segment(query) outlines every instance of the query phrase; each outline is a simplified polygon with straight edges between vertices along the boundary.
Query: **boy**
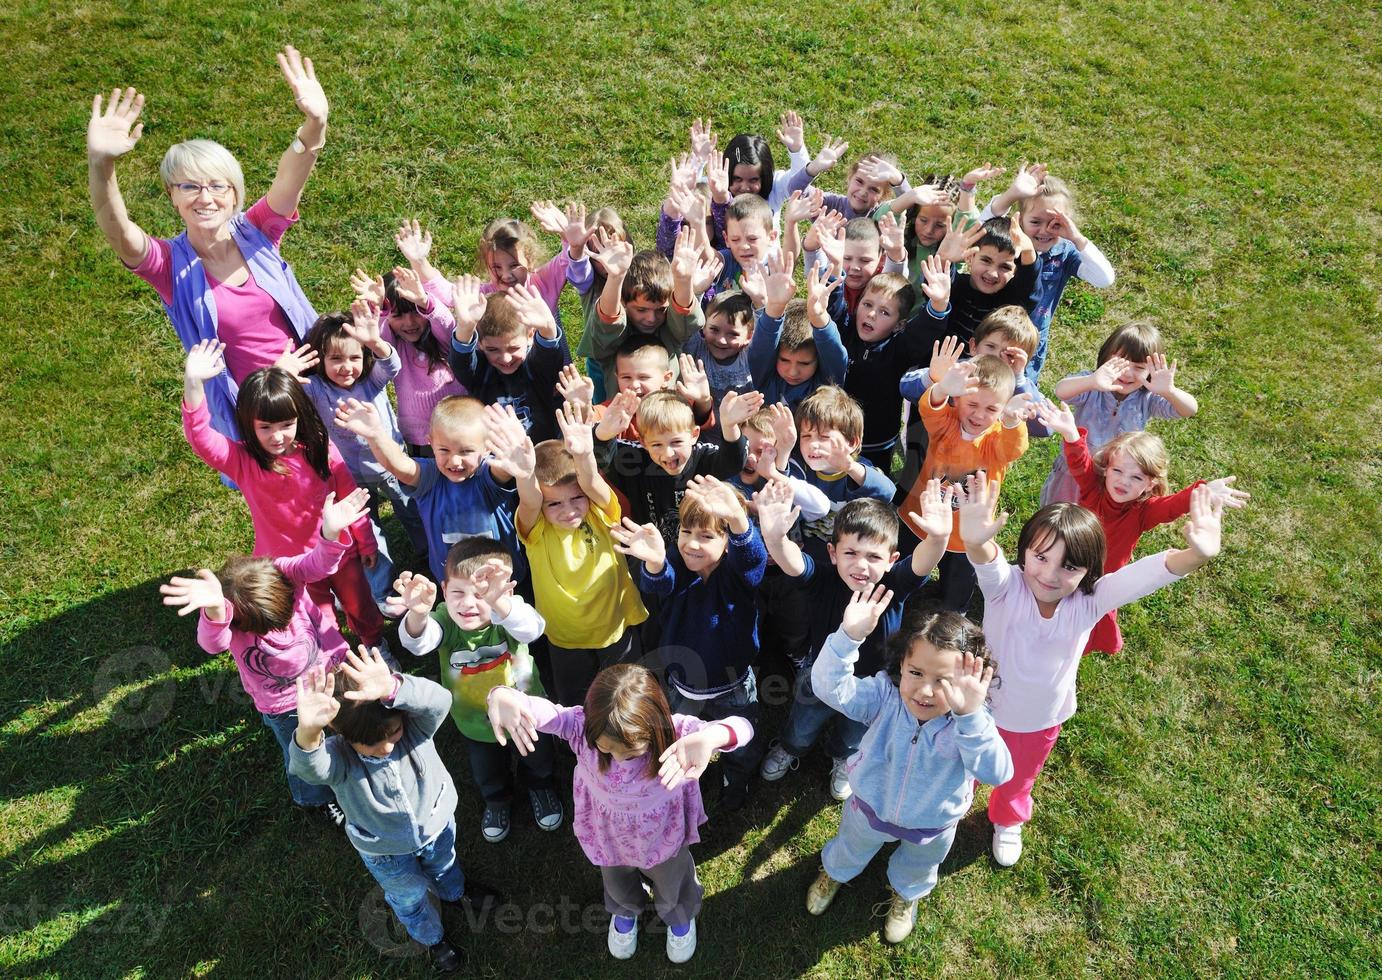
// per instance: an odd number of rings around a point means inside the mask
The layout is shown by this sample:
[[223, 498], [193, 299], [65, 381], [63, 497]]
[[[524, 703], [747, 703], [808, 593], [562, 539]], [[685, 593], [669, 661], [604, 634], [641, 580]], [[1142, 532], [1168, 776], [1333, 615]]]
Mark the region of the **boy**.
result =
[[718, 252], [723, 264], [720, 274], [705, 295], [707, 299], [717, 298], [722, 293], [738, 288], [742, 276], [762, 271], [771, 258], [782, 253], [777, 241], [778, 235], [771, 207], [766, 199], [754, 193], [743, 193], [734, 198], [725, 210], [725, 247]]
[[[666, 691], [671, 712], [693, 715], [707, 721], [738, 715], [755, 724], [760, 716], [753, 665], [759, 650], [755, 593], [765, 570], [767, 554], [742, 499], [726, 484], [709, 477], [699, 477], [689, 485], [680, 507], [676, 548], [670, 555], [656, 526], [627, 520], [612, 532], [621, 552], [637, 560], [638, 588], [657, 597], [666, 665]], [[722, 759], [726, 777], [720, 803], [728, 809], [742, 808], [761, 753], [761, 739], [756, 738]]]
[[[619, 404], [635, 413], [634, 422], [616, 437], [635, 442], [639, 440], [636, 418], [637, 407], [645, 396], [657, 391], [673, 390], [692, 406], [695, 424], [706, 434], [715, 428], [715, 418], [709, 381], [700, 364], [685, 354], [673, 358], [654, 338], [645, 335], [627, 337], [615, 356], [617, 390], [614, 396], [593, 407], [590, 420], [597, 425], [619, 396], [625, 395]], [[680, 369], [674, 372], [673, 364]]]
[[783, 299], [773, 281], [781, 278], [776, 273], [769, 278], [769, 294], [764, 308], [759, 314], [749, 349], [750, 368], [756, 385], [768, 404], [784, 402], [791, 410], [821, 385], [841, 383], [845, 378], [847, 354], [836, 327], [827, 310], [828, 295], [839, 285], [840, 279], [830, 281], [819, 267], [813, 267], [808, 275], [808, 296], [806, 300]]
[[844, 222], [842, 235], [840, 229], [841, 216], [832, 215], [816, 220], [804, 239], [805, 261], [808, 268], [817, 264], [824, 265], [833, 276], [843, 278], [842, 289], [831, 297], [830, 313], [842, 335], [848, 336], [864, 288], [879, 273], [899, 275], [906, 279], [908, 268], [903, 231], [891, 217], [882, 228], [867, 216]]
[[483, 403], [473, 397], [451, 396], [442, 400], [433, 411], [429, 439], [435, 458], [410, 457], [385, 432], [374, 406], [349, 398], [337, 408], [336, 421], [367, 442], [375, 458], [406, 487], [417, 504], [428, 542], [429, 569], [434, 582], [445, 581], [445, 558], [451, 546], [466, 537], [477, 535], [498, 540], [512, 555], [515, 581], [527, 580], [527, 565], [518, 543], [513, 517], [516, 501], [511, 475], [498, 463], [484, 459], [485, 431]]
[[806, 481], [824, 492], [830, 502], [831, 513], [807, 524], [805, 535], [809, 547], [818, 561], [823, 559], [826, 543], [831, 539], [834, 514], [851, 500], [867, 497], [890, 503], [896, 493], [896, 487], [885, 473], [858, 455], [864, 430], [864, 416], [861, 406], [840, 388], [832, 385], [820, 388], [799, 405], [796, 415], [796, 425], [799, 432], [799, 453], [807, 468]]
[[[834, 799], [843, 800], [852, 795], [845, 761], [856, 752], [868, 726], [836, 713], [816, 697], [811, 687], [811, 663], [830, 635], [838, 628], [852, 593], [870, 593], [879, 582], [894, 596], [877, 628], [863, 644], [855, 675], [868, 677], [884, 668], [889, 638], [900, 628], [905, 601], [925, 583], [944, 550], [943, 533], [918, 543], [911, 556], [900, 560], [896, 548], [899, 529], [898, 517], [888, 502], [863, 498], [846, 504], [836, 515], [827, 557], [835, 570], [834, 575], [788, 539], [783, 504], [760, 505], [760, 524], [768, 552], [784, 571], [810, 591], [810, 655], [797, 674], [794, 697], [779, 743], [769, 749], [760, 772], [768, 782], [780, 779], [808, 751], [833, 717], [835, 724], [829, 750], [833, 759], [829, 789]], [[950, 500], [943, 497], [939, 482], [933, 481], [920, 501], [919, 527], [943, 531], [951, 526]]]
[[[499, 747], [486, 717], [486, 697], [491, 687], [504, 686], [541, 695], [542, 689], [527, 646], [543, 634], [544, 622], [531, 606], [512, 592], [512, 560], [501, 544], [487, 538], [472, 537], [456, 543], [447, 555], [442, 607], [433, 610], [438, 589], [428, 578], [405, 572], [394, 585], [407, 610], [398, 633], [403, 647], [418, 657], [437, 650], [440, 677], [453, 696], [451, 715], [466, 744], [472, 776], [485, 804], [480, 830], [486, 842], [499, 843], [508, 837], [514, 782], [511, 770], [512, 748]], [[540, 737], [534, 751], [520, 758], [534, 818], [540, 830], [553, 831], [561, 826], [564, 810], [554, 790], [553, 751], [550, 739]]]
[[754, 329], [754, 303], [745, 292], [731, 290], [717, 294], [707, 310], [703, 330], [688, 337], [683, 352], [703, 364], [709, 381], [711, 398], [717, 402], [730, 390], [743, 393], [754, 389], [748, 357], [748, 348]]
[[482, 282], [474, 276], [460, 276], [454, 283], [454, 309], [456, 325], [449, 362], [456, 380], [486, 405], [508, 405], [536, 441], [554, 436], [555, 387], [564, 361], [565, 342], [561, 330], [534, 283], [515, 284], [505, 293], [480, 294]]
[[[410, 937], [428, 949], [436, 970], [450, 973], [461, 966], [460, 954], [444, 936], [440, 917], [429, 901], [428, 890], [435, 890], [443, 903], [478, 905], [498, 898], [494, 891], [464, 876], [456, 860], [454, 811], [457, 798], [452, 780], [436, 751], [432, 738], [450, 710], [451, 695], [431, 680], [393, 673], [378, 654], [361, 647], [359, 657], [349, 651], [340, 672], [346, 688], [340, 701], [333, 697], [334, 676], [317, 669], [296, 680], [298, 724], [289, 748], [291, 771], [303, 781], [332, 787], [347, 818], [346, 833]], [[337, 733], [324, 740], [322, 731], [329, 725]]]
[[[939, 478], [948, 486], [962, 486], [966, 478], [981, 468], [990, 474], [989, 479], [1000, 485], [1006, 468], [1029, 448], [1025, 421], [1036, 409], [1030, 395], [1014, 394], [1016, 375], [1003, 359], [990, 355], [957, 364], [960, 351], [956, 345], [944, 345], [932, 359], [930, 370], [933, 384], [919, 403], [919, 412], [929, 436], [929, 446], [918, 480], [900, 510], [904, 516], [917, 509], [919, 498], [928, 481]], [[956, 522], [938, 567], [941, 608], [962, 613], [966, 611], [976, 583], [972, 566], [967, 560]]]
[[490, 430], [490, 449], [515, 476], [519, 500], [517, 527], [532, 566], [536, 606], [546, 619], [554, 685], [559, 704], [583, 704], [588, 689], [600, 669], [639, 659], [638, 626], [649, 616], [634, 586], [626, 562], [615, 551], [610, 529], [618, 525], [622, 514], [617, 499], [597, 468], [587, 406], [566, 402], [556, 416], [564, 440], [532, 444], [517, 427], [496, 419]]
[[[951, 282], [948, 291], [939, 283], [928, 292], [933, 308], [945, 311], [943, 320], [927, 322], [933, 331], [930, 341], [949, 335], [959, 336], [962, 341], [969, 341], [981, 320], [1000, 306], [1019, 305], [1029, 312], [1032, 308], [1031, 296], [1036, 276], [1036, 253], [1031, 241], [1022, 231], [1019, 221], [998, 217], [964, 231], [953, 227], [940, 244], [936, 256], [938, 262], [950, 264]], [[967, 262], [967, 273], [959, 274], [959, 262]]]

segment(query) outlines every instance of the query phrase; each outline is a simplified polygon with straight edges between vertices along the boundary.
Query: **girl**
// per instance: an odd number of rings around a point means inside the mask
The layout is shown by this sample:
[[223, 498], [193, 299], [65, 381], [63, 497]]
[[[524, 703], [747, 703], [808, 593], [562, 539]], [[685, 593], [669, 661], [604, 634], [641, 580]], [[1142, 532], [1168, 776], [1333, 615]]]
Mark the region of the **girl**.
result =
[[[1158, 436], [1145, 432], [1127, 432], [1116, 436], [1091, 457], [1086, 440], [1076, 425], [1073, 413], [1065, 407], [1044, 403], [1038, 406], [1038, 418], [1046, 427], [1062, 436], [1064, 457], [1079, 488], [1079, 503], [1099, 516], [1108, 546], [1103, 569], [1106, 575], [1127, 565], [1141, 535], [1151, 528], [1183, 517], [1188, 511], [1193, 488], [1207, 485], [1214, 499], [1234, 509], [1243, 507], [1250, 495], [1233, 488], [1234, 476], [1208, 481], [1199, 480], [1175, 494], [1167, 496], [1169, 460], [1165, 446]], [[1112, 610], [1097, 623], [1083, 652], [1097, 650], [1112, 654], [1122, 649], [1122, 638], [1117, 622], [1117, 610]]]
[[1022, 229], [1034, 243], [1037, 254], [1037, 278], [1031, 297], [1031, 318], [1038, 329], [1040, 338], [1037, 351], [1029, 361], [1027, 373], [1035, 381], [1044, 362], [1051, 319], [1070, 277], [1077, 275], [1095, 288], [1107, 288], [1115, 282], [1114, 269], [1096, 245], [1080, 234], [1074, 219], [1073, 197], [1067, 185], [1058, 178], [1048, 175], [1045, 166], [1036, 164], [1029, 168], [1024, 164], [1016, 173], [1009, 188], [993, 199], [981, 214], [981, 221], [1005, 213], [1012, 204], [1018, 203]]
[[843, 883], [855, 879], [886, 842], [899, 841], [887, 868], [893, 896], [883, 932], [888, 943], [902, 942], [914, 928], [917, 902], [935, 887], [939, 866], [951, 848], [959, 820], [969, 811], [976, 779], [995, 786], [1012, 777], [1012, 759], [985, 705], [994, 670], [981, 630], [958, 612], [938, 612], [898, 634], [896, 652], [885, 674], [856, 679], [853, 668], [861, 645], [894, 595], [881, 584], [851, 595], [840, 628], [827, 639], [812, 668], [812, 686], [824, 703], [869, 727], [857, 753], [850, 760], [850, 782], [855, 792], [843, 808], [839, 831], [822, 852], [823, 869], [806, 894], [807, 911], [818, 916], [826, 910]]
[[643, 879], [648, 880], [659, 916], [668, 927], [666, 950], [672, 963], [686, 962], [694, 953], [697, 944], [695, 920], [703, 894], [688, 846], [699, 841], [698, 827], [707, 820], [697, 780], [716, 751], [729, 751], [752, 740], [753, 726], [737, 715], [710, 724], [690, 716], [672, 715], [662, 689], [651, 672], [636, 664], [621, 664], [601, 670], [587, 692], [584, 707], [563, 707], [509, 688], [495, 687], [488, 696], [489, 719], [501, 746], [511, 737], [522, 754], [531, 751], [538, 731], [564, 738], [576, 753], [577, 765], [573, 779], [576, 836], [588, 858], [602, 870], [606, 907], [612, 914], [606, 943], [612, 956], [625, 960], [634, 954], [637, 942], [637, 918], [646, 905]]
[[[1176, 362], [1167, 363], [1158, 329], [1148, 322], [1134, 321], [1114, 330], [1100, 348], [1096, 371], [1067, 376], [1054, 387], [1055, 400], [1070, 404], [1078, 427], [1086, 430], [1090, 450], [1096, 451], [1120, 432], [1144, 431], [1148, 418], [1156, 417], [1170, 419], [1193, 417], [1198, 411], [1197, 399], [1175, 386]], [[1040, 496], [1041, 504], [1077, 501], [1078, 488], [1063, 454], [1057, 454]]]
[[970, 478], [969, 490], [959, 509], [960, 532], [984, 597], [984, 633], [993, 652], [1003, 665], [1004, 679], [992, 698], [993, 717], [1012, 757], [1014, 776], [991, 792], [988, 811], [995, 828], [991, 848], [999, 866], [1012, 866], [1022, 853], [1022, 825], [1032, 817], [1031, 789], [1064, 723], [1074, 714], [1076, 673], [1091, 629], [1105, 614], [1170, 584], [1208, 563], [1220, 551], [1222, 503], [1203, 485], [1192, 490], [1189, 522], [1183, 528], [1188, 547], [1147, 556], [1108, 575], [1103, 574], [1106, 540], [1097, 515], [1075, 504], [1061, 503], [1043, 507], [1021, 528], [1015, 569], [992, 541], [1009, 516], [996, 514], [998, 486], [981, 470]]
[[232, 556], [217, 573], [201, 568], [194, 578], [174, 577], [160, 588], [164, 605], [179, 607], [179, 617], [200, 610], [197, 632], [199, 645], [210, 654], [230, 651], [245, 689], [281, 748], [292, 800], [299, 806], [315, 810], [339, 827], [346, 822], [329, 787], [308, 784], [289, 773], [289, 743], [297, 726], [296, 680], [315, 667], [331, 672], [342, 662], [348, 648], [332, 613], [309, 596], [308, 586], [331, 576], [354, 545], [347, 529], [366, 518], [367, 493], [359, 488], [337, 500], [329, 491], [320, 512], [320, 528], [309, 551], [289, 557]]
[[[235, 417], [239, 430], [248, 436], [242, 441], [231, 441], [211, 427], [203, 384], [224, 369], [224, 344], [205, 340], [192, 347], [186, 361], [183, 412], [184, 433], [193, 450], [207, 464], [235, 482], [245, 496], [254, 523], [256, 556], [295, 557], [313, 549], [316, 516], [330, 493], [343, 499], [357, 488], [338, 450], [329, 442], [325, 426], [302, 386], [289, 373], [277, 368], [262, 368], [248, 376], [238, 392]], [[330, 611], [333, 591], [345, 611], [348, 625], [367, 646], [382, 646], [384, 620], [372, 598], [364, 567], [377, 562], [377, 546], [366, 512], [350, 528], [352, 544], [330, 575], [307, 585], [313, 600]]]
[[[606, 278], [603, 268], [592, 262], [592, 275], [585, 287], [577, 286], [582, 308], [582, 323], [588, 327], [583, 329], [576, 356], [583, 358], [587, 375], [593, 386], [592, 398], [595, 405], [604, 402], [609, 395], [604, 376], [598, 361], [594, 358], [590, 332], [588, 325], [592, 319], [597, 317], [595, 310], [604, 287]], [[591, 231], [588, 240], [593, 240], [602, 235], [609, 241], [633, 242], [620, 215], [612, 207], [601, 207], [589, 216]]]
[[[906, 194], [912, 188], [898, 167], [895, 156], [871, 153], [856, 161], [847, 174], [846, 191], [844, 195], [829, 193], [824, 194], [824, 207], [840, 212], [848, 220], [858, 217], [882, 217], [874, 212], [883, 201]], [[834, 167], [848, 148], [848, 142], [834, 140], [827, 136], [822, 147], [808, 164], [792, 174], [784, 191], [788, 197], [795, 191], [804, 191], [818, 175]]]

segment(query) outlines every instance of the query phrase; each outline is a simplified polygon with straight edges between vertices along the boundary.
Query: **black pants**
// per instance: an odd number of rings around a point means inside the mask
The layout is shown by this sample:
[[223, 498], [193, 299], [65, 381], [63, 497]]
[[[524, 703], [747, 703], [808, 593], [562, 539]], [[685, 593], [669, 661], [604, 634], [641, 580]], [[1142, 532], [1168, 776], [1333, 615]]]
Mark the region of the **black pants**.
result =
[[686, 697], [670, 682], [664, 685], [672, 713], [692, 716], [708, 723], [733, 716], [743, 717], [755, 728], [755, 735], [750, 741], [722, 754], [719, 759], [730, 786], [746, 787], [756, 773], [764, 752], [765, 740], [758, 732], [761, 718], [761, 706], [758, 701], [755, 673], [750, 667], [743, 683], [726, 693], [710, 700], [697, 700]]
[[554, 789], [554, 751], [552, 737], [546, 734], [539, 734], [532, 752], [523, 757], [512, 742], [506, 746], [465, 738], [473, 779], [486, 803], [508, 804], [512, 799], [514, 787], [512, 759], [517, 756], [519, 766], [523, 769], [525, 786], [530, 789]]
[[776, 566], [769, 566], [761, 582], [757, 595], [757, 602], [760, 612], [760, 630], [765, 654], [780, 654], [795, 668], [799, 668], [809, 653], [810, 591], [799, 580], [788, 575]]
[[972, 564], [965, 552], [951, 552], [947, 551], [940, 560], [937, 567], [939, 574], [939, 596], [942, 609], [966, 614], [977, 583], [977, 577]]
[[587, 691], [596, 676], [601, 670], [616, 664], [638, 662], [642, 653], [639, 627], [628, 627], [618, 642], [602, 648], [564, 648], [553, 643], [549, 644], [554, 693], [559, 704], [570, 707], [583, 705]]

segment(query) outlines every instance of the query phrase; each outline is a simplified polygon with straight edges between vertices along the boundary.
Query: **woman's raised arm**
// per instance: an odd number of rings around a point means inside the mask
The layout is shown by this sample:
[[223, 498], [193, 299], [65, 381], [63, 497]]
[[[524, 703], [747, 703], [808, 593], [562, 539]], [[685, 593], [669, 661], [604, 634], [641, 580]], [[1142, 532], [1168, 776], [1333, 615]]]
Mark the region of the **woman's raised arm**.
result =
[[116, 160], [133, 149], [142, 134], [143, 124], [137, 121], [144, 104], [144, 96], [131, 87], [124, 90], [114, 89], [103, 112], [101, 94], [95, 95], [87, 136], [89, 191], [94, 217], [107, 242], [128, 267], [138, 266], [145, 258], [149, 246], [147, 234], [129, 218], [114, 172]]
[[299, 128], [292, 144], [280, 159], [277, 172], [267, 196], [267, 203], [276, 214], [287, 217], [295, 213], [305, 184], [315, 164], [318, 153], [324, 144], [329, 105], [323, 89], [316, 77], [311, 59], [302, 57], [293, 46], [286, 46], [277, 56], [278, 63], [292, 91], [296, 105], [304, 115], [305, 121]]

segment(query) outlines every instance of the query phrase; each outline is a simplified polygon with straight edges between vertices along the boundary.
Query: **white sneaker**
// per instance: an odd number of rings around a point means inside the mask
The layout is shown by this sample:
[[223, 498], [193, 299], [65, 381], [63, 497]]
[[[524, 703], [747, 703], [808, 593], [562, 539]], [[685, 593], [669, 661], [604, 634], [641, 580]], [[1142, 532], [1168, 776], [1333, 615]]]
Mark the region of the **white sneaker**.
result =
[[666, 951], [669, 960], [675, 964], [687, 962], [695, 953], [697, 944], [696, 920], [692, 918], [688, 932], [684, 936], [676, 937], [669, 927], [667, 934]]
[[893, 890], [882, 936], [886, 942], [894, 944], [901, 943], [911, 934], [915, 926], [918, 900], [908, 901]]
[[775, 743], [766, 754], [760, 766], [760, 775], [764, 781], [776, 781], [780, 779], [790, 770], [796, 768], [799, 764], [799, 759], [781, 747], [780, 743]]
[[995, 825], [992, 841], [992, 852], [995, 862], [1001, 867], [1011, 867], [1017, 862], [1023, 851], [1022, 836], [1022, 824], [1009, 826]]
[[838, 801], [844, 801], [852, 797], [852, 789], [850, 785], [846, 766], [847, 760], [835, 758], [833, 764], [830, 775], [830, 792], [833, 798]]
[[[617, 930], [615, 923], [615, 916], [611, 916], [607, 940], [608, 950], [614, 958], [624, 960], [631, 958], [637, 949], [638, 928], [636, 918], [633, 928], [627, 933], [622, 933]], [[669, 935], [669, 949], [670, 947], [670, 933]]]

